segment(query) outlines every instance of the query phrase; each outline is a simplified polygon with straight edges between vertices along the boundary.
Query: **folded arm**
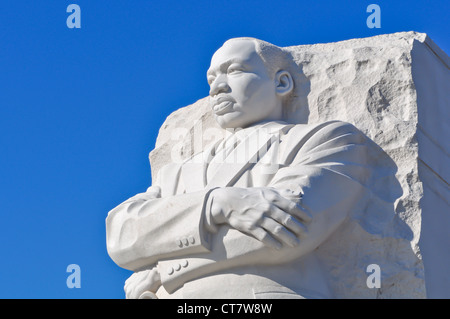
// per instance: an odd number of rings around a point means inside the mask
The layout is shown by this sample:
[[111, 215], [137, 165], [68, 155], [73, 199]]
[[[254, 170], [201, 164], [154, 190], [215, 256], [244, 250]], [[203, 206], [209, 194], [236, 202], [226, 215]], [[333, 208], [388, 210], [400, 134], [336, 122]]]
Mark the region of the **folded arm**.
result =
[[[242, 223], [237, 227], [230, 214], [218, 213], [219, 219], [210, 216], [206, 221], [213, 219], [208, 223], [216, 226], [217, 232], [211, 239], [211, 253], [191, 256], [187, 260], [189, 265], [174, 273], [166, 270], [179, 263], [186, 263], [186, 259], [175, 259], [158, 263], [162, 283], [167, 291], [172, 292], [186, 282], [214, 272], [239, 266], [254, 264], [281, 264], [304, 256], [316, 248], [330, 236], [346, 219], [362, 195], [369, 168], [365, 164], [365, 156], [366, 152], [365, 137], [351, 125], [337, 123], [332, 124], [305, 141], [295, 150], [296, 146], [289, 147], [292, 152], [291, 164], [280, 169], [266, 188], [280, 194], [295, 193], [301, 195], [298, 208], [309, 216], [305, 218], [291, 210], [283, 212], [290, 214], [306, 227], [306, 231], [296, 231], [294, 226], [290, 227], [285, 224], [285, 219], [277, 219], [274, 215], [266, 214], [269, 210], [267, 205], [261, 212], [265, 213], [256, 216], [259, 223], [241, 218]], [[272, 245], [267, 245], [267, 235], [284, 244], [280, 249], [274, 249]], [[285, 240], [281, 237], [286, 237], [286, 231], [297, 236], [299, 242]], [[254, 229], [265, 229], [265, 234], [258, 236]], [[273, 232], [264, 220], [272, 219]], [[249, 188], [249, 191], [261, 192], [260, 189]], [[209, 198], [214, 202], [214, 191]], [[207, 227], [214, 232], [214, 226]]]
[[149, 267], [162, 259], [182, 256], [190, 254], [209, 252], [208, 233], [204, 231], [202, 211], [205, 197], [209, 192], [201, 191], [193, 193], [168, 196], [164, 198], [155, 197], [155, 187], [150, 187], [146, 193], [139, 194], [131, 198], [110, 211], [106, 220], [107, 242], [107, 247], [109, 255], [119, 266], [134, 271]]

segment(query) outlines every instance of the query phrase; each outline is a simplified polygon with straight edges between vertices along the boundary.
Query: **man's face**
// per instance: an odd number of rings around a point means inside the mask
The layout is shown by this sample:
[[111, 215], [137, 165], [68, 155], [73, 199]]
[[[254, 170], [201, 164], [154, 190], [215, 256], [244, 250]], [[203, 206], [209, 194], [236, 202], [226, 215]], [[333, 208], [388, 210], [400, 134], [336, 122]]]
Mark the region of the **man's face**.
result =
[[221, 127], [226, 128], [243, 128], [264, 120], [276, 120], [280, 119], [282, 114], [280, 97], [276, 93], [276, 86], [274, 81], [268, 72], [261, 58], [256, 51], [254, 42], [250, 40], [236, 40], [227, 43], [223, 46], [213, 55], [210, 68], [207, 73], [208, 82], [210, 86], [210, 98], [212, 110], [216, 120]]

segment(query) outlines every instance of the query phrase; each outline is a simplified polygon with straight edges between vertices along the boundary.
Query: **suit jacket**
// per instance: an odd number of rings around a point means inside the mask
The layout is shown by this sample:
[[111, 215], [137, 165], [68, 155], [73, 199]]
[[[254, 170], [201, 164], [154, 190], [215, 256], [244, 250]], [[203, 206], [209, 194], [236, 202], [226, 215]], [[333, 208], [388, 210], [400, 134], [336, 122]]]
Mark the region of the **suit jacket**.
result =
[[[347, 218], [360, 215], [364, 208], [363, 201], [372, 195], [371, 185], [377, 177], [374, 173], [374, 161], [381, 157], [379, 149], [374, 153], [373, 143], [351, 124], [336, 121], [314, 125], [292, 125], [280, 122], [271, 122], [243, 130], [231, 146], [221, 141], [182, 163], [169, 163], [160, 170], [155, 183], [144, 193], [136, 195], [109, 212], [106, 222], [108, 251], [111, 257], [119, 266], [136, 271], [157, 265], [161, 275], [162, 287], [157, 294], [162, 297], [177, 297], [188, 298], [215, 296], [227, 298], [280, 297], [332, 297], [320, 272], [320, 267], [311, 252], [331, 236]], [[292, 194], [292, 199], [312, 216], [307, 235], [301, 238], [298, 247], [284, 247], [279, 250], [268, 248], [256, 239], [227, 226], [221, 226], [215, 234], [204, 229], [208, 195], [216, 187], [272, 187], [285, 194]]]

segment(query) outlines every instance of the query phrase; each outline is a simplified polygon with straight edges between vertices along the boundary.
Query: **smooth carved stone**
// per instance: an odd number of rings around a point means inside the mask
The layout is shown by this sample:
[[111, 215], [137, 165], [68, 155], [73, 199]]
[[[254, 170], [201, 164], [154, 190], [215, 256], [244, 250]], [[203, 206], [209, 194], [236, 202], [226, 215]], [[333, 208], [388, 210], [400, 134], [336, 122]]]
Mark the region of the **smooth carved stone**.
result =
[[[448, 250], [450, 242], [449, 187], [450, 173], [449, 169], [450, 139], [448, 98], [449, 86], [449, 57], [423, 33], [406, 32], [325, 44], [303, 45], [284, 48], [295, 64], [288, 67], [295, 83], [297, 109], [284, 119], [288, 123], [306, 125], [311, 131], [302, 131], [302, 126], [294, 126], [294, 130], [278, 126], [280, 136], [286, 135], [289, 139], [279, 145], [289, 148], [289, 141], [309, 137], [313, 146], [315, 128], [333, 127], [330, 132], [350, 128], [339, 124], [325, 124], [335, 120], [351, 123], [375, 143], [360, 137], [353, 145], [367, 145], [366, 161], [357, 157], [348, 158], [362, 163], [346, 167], [350, 162], [343, 162], [343, 173], [365, 185], [358, 201], [346, 207], [348, 214], [312, 252], [298, 259], [288, 257], [295, 256], [308, 239], [300, 235], [299, 248], [290, 250], [285, 254], [259, 246], [252, 238], [216, 222], [225, 220], [220, 209], [200, 220], [191, 210], [184, 210], [186, 220], [196, 223], [204, 222], [206, 230], [192, 232], [172, 225], [176, 215], [172, 216], [170, 227], [181, 233], [171, 235], [184, 240], [185, 259], [179, 261], [177, 253], [161, 251], [166, 261], [158, 262], [162, 284], [156, 295], [160, 298], [241, 298], [263, 296], [271, 298], [293, 297], [322, 298], [450, 298], [450, 258]], [[205, 188], [196, 179], [194, 166], [188, 166], [177, 175], [174, 169], [167, 169], [167, 163], [195, 162], [195, 155], [207, 151], [217, 157], [217, 143], [228, 136], [226, 130], [234, 125], [217, 114], [228, 107], [226, 103], [219, 105], [214, 94], [171, 114], [161, 127], [155, 148], [149, 155], [154, 183], [159, 184], [157, 176], [162, 175], [164, 182], [171, 176], [180, 176], [191, 183], [192, 192]], [[355, 187], [355, 192], [361, 192], [357, 187], [321, 171], [318, 176], [335, 186], [315, 202], [311, 202], [318, 192], [325, 192], [327, 183], [309, 192], [307, 185], [277, 190], [286, 197], [313, 208], [321, 202], [329, 203], [333, 194], [345, 194]], [[140, 268], [145, 265], [144, 259], [124, 260], [144, 248], [139, 246], [116, 254], [116, 241], [111, 238], [109, 253], [119, 265], [129, 269]], [[228, 186], [247, 185], [250, 176], [253, 183], [266, 185], [258, 170], [250, 169], [246, 182], [241, 178], [228, 181]], [[379, 265], [381, 272], [380, 289], [369, 287], [367, 268], [373, 264]], [[311, 225], [304, 223], [313, 238], [316, 225], [321, 230], [331, 216], [339, 215], [331, 209], [330, 217], [313, 216]], [[203, 195], [188, 195], [183, 205], [201, 210], [210, 208], [211, 203], [198, 203]], [[233, 54], [234, 47], [229, 44], [214, 54], [212, 65]], [[123, 215], [109, 213], [110, 238], [119, 225], [113, 221]], [[221, 73], [211, 72], [211, 90], [220, 90], [217, 80]], [[156, 224], [162, 221], [155, 217], [147, 222], [155, 235], [161, 233]], [[281, 90], [289, 90], [289, 78], [281, 77]], [[353, 171], [358, 166], [369, 167], [370, 175]], [[243, 130], [237, 137], [246, 142], [248, 130]], [[241, 170], [230, 165], [224, 176]], [[120, 233], [126, 243], [126, 229], [122, 226]], [[166, 199], [167, 185], [159, 195]], [[158, 192], [153, 185], [145, 194]], [[219, 272], [231, 264], [233, 271]], [[223, 177], [214, 186], [225, 186]], [[358, 136], [351, 128], [347, 136]], [[170, 204], [175, 215], [178, 204]], [[262, 192], [263, 199], [273, 195]], [[148, 257], [149, 264], [159, 261]], [[245, 45], [237, 51], [245, 53]], [[174, 265], [180, 266], [175, 274]], [[211, 112], [211, 103], [216, 113]]]

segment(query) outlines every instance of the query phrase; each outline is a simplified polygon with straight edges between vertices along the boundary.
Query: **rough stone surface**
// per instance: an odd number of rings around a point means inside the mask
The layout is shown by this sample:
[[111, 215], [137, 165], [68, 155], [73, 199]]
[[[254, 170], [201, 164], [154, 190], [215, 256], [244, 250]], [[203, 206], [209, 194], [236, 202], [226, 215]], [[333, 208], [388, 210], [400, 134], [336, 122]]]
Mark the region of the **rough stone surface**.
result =
[[[380, 238], [363, 229], [356, 223], [349, 223], [341, 229], [343, 243], [346, 237], [357, 234], [369, 244], [351, 243], [351, 256], [341, 256], [333, 253], [342, 242], [330, 242], [320, 247], [321, 253], [332, 265], [329, 270], [336, 295], [342, 298], [399, 298], [450, 297], [450, 248], [449, 169], [450, 140], [449, 115], [449, 58], [423, 33], [405, 32], [325, 44], [303, 45], [284, 48], [290, 52], [308, 80], [307, 105], [309, 112], [308, 123], [318, 123], [330, 120], [340, 120], [352, 123], [380, 146], [398, 165], [397, 177], [401, 185], [403, 193], [395, 204], [395, 212], [410, 227], [411, 235], [405, 230], [402, 238]], [[204, 132], [217, 126], [208, 107], [208, 96], [191, 105], [180, 109], [171, 114], [161, 127], [155, 149], [150, 154], [152, 177], [176, 153], [184, 158], [202, 150], [205, 145], [211, 143], [214, 138]], [[382, 289], [367, 289], [364, 283], [368, 275], [365, 267], [372, 263], [379, 264], [382, 272]]]

